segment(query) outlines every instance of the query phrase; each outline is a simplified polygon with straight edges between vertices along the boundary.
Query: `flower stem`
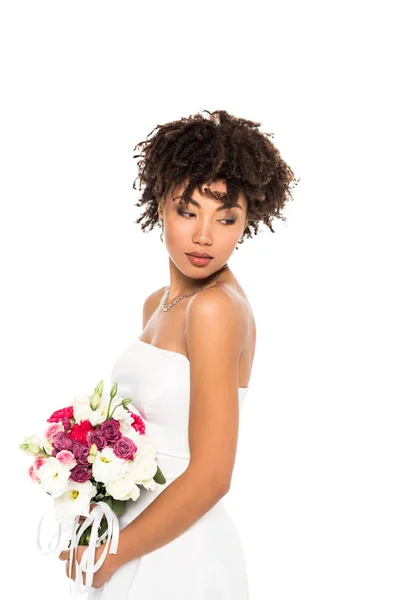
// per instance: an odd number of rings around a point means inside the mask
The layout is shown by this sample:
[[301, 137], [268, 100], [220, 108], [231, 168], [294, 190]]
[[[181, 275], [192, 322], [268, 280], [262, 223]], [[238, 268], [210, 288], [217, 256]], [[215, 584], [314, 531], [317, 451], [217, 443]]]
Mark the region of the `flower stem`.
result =
[[114, 413], [117, 407], [118, 408], [119, 406], [123, 406], [123, 402], [121, 402], [121, 403], [115, 406], [109, 418], [111, 419], [112, 418]]

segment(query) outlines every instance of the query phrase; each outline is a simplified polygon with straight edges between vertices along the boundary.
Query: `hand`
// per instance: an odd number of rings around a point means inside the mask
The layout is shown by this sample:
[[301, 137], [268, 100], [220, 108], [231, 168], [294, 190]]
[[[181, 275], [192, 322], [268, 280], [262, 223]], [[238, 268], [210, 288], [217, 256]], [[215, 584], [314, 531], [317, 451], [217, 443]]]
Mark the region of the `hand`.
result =
[[[98, 571], [93, 574], [93, 579], [91, 587], [96, 588], [102, 587], [112, 576], [115, 571], [116, 570], [110, 566], [110, 556], [108, 553], [102, 565]], [[75, 560], [80, 564], [83, 553], [88, 546], [78, 545], [74, 554], [74, 556], [70, 579], [75, 580], [76, 577]], [[70, 550], [64, 550], [59, 555], [59, 560], [65, 560], [65, 568], [67, 577], [69, 577], [69, 560]], [[104, 545], [102, 545], [95, 549], [94, 565], [98, 561], [103, 551], [105, 552]], [[83, 571], [82, 576], [84, 585], [86, 585], [86, 573]]]

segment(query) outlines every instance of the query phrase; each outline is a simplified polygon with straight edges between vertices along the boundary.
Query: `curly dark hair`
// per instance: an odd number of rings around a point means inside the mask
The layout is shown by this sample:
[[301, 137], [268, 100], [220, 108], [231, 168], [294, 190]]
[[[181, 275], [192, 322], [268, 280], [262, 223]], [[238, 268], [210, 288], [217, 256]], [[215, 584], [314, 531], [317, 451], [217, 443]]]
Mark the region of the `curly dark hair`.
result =
[[[133, 156], [138, 159], [138, 175], [133, 184], [135, 191], [138, 178], [140, 191], [144, 182], [145, 188], [136, 206], [145, 206], [144, 212], [136, 221], [143, 231], [152, 230], [158, 222], [158, 205], [163, 206], [168, 192], [188, 180], [182, 196], [182, 202], [187, 203], [193, 189], [197, 187], [201, 191], [202, 184], [222, 178], [226, 183], [226, 194], [216, 196], [208, 188], [208, 192], [219, 198], [228, 206], [237, 201], [238, 192], [242, 192], [247, 200], [247, 226], [238, 244], [243, 242], [245, 236], [251, 238], [258, 233], [260, 220], [274, 232], [270, 221], [275, 217], [287, 221], [280, 213], [289, 198], [293, 200], [290, 187], [298, 183], [291, 168], [284, 162], [278, 150], [269, 139], [274, 133], [263, 133], [258, 130], [260, 123], [233, 116], [224, 110], [205, 111], [158, 126], [148, 134], [146, 139], [135, 146], [134, 151], [139, 148], [142, 152]], [[211, 117], [203, 116], [203, 112], [208, 113]], [[158, 133], [149, 139], [156, 129]]]

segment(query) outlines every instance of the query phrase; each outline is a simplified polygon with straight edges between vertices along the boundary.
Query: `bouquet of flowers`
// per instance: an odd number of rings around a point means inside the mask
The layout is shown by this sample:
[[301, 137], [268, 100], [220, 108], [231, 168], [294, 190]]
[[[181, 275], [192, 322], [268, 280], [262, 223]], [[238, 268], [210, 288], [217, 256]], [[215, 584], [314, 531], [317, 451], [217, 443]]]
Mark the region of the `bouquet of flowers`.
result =
[[[102, 379], [91, 396], [84, 394], [77, 394], [69, 407], [58, 409], [48, 418], [41, 437], [34, 435], [25, 438], [20, 447], [24, 452], [34, 456], [33, 463], [28, 470], [31, 479], [54, 499], [55, 516], [60, 524], [74, 521], [70, 543], [71, 552], [76, 545], [90, 545], [92, 552], [106, 539], [108, 548], [112, 531], [118, 540], [118, 517], [125, 509], [128, 500], [136, 500], [140, 494], [139, 484], [149, 490], [154, 490], [157, 483], [163, 485], [166, 481], [156, 461], [157, 448], [146, 433], [143, 419], [128, 409], [131, 399], [117, 396], [118, 384], [114, 384], [108, 396], [103, 391]], [[91, 524], [98, 529], [93, 537]], [[87, 518], [78, 532], [82, 517]], [[114, 543], [110, 552], [115, 553], [116, 548]], [[87, 576], [85, 585], [90, 585], [87, 580], [92, 578]], [[90, 512], [93, 502], [96, 507]], [[103, 552], [101, 563], [106, 558]]]

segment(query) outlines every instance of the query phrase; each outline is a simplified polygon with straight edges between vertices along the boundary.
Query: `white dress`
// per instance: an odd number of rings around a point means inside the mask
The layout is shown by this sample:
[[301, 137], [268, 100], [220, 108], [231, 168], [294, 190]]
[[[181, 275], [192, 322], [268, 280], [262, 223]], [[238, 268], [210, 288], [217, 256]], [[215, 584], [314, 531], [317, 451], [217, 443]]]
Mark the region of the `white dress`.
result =
[[[100, 588], [89, 589], [88, 600], [245, 600], [249, 598], [246, 562], [239, 534], [221, 500], [183, 533], [167, 544], [120, 567], [106, 584]], [[153, 439], [158, 450], [157, 461], [166, 479], [165, 485], [158, 485], [154, 491], [142, 488], [138, 501], [128, 501], [124, 514], [119, 517], [120, 530], [134, 519], [177, 477], [187, 468], [189, 461], [188, 429], [190, 389], [190, 362], [183, 354], [159, 348], [137, 339], [119, 357], [113, 367], [111, 379], [118, 382], [118, 395], [132, 399], [132, 411], [144, 419], [146, 431]], [[249, 388], [238, 388], [238, 399], [240, 408]]]

